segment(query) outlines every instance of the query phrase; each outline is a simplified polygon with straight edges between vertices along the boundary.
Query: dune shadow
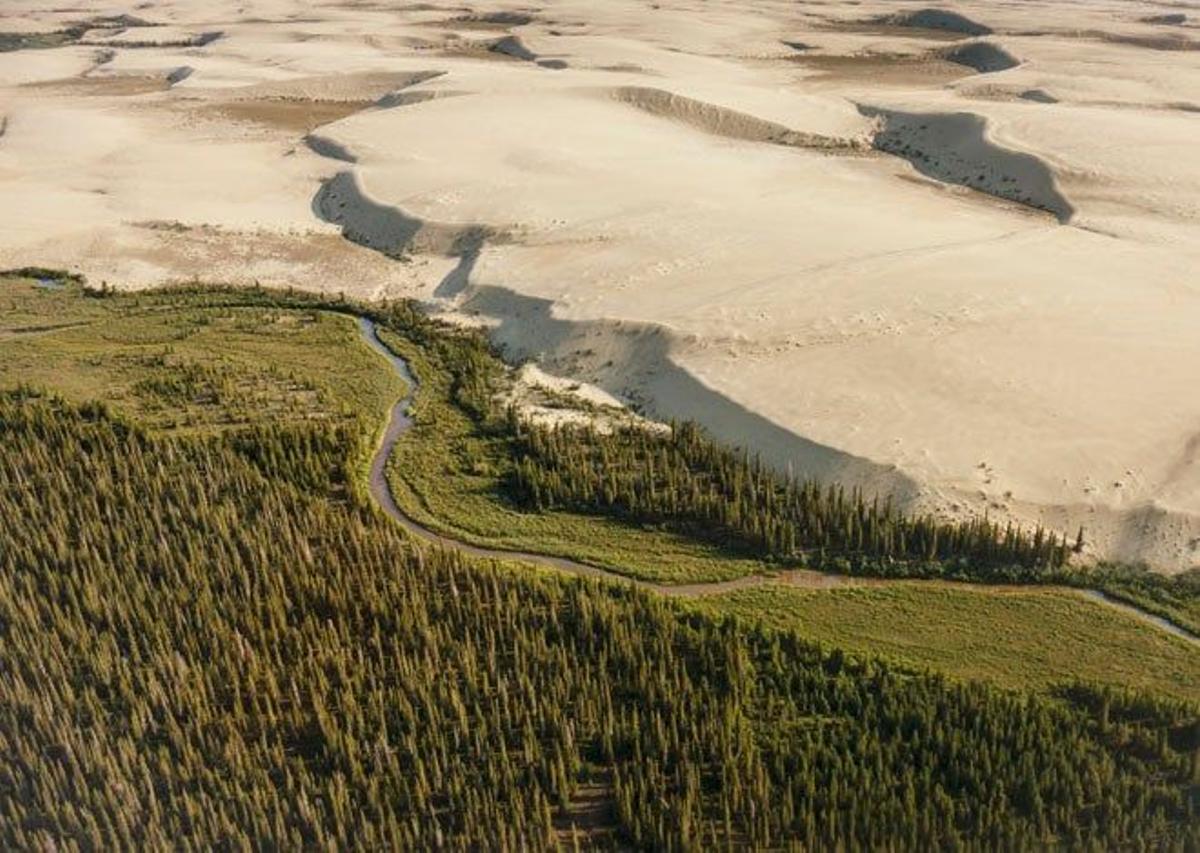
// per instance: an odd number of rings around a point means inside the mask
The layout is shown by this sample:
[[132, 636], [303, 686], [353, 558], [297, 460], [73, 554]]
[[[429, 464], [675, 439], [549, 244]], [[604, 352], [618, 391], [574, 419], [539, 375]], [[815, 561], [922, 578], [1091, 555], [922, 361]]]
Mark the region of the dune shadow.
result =
[[316, 134], [309, 133], [302, 139], [309, 149], [319, 156], [352, 164], [357, 162], [357, 158], [347, 147], [332, 139]]
[[474, 228], [463, 232], [455, 241], [448, 254], [459, 258], [458, 263], [439, 283], [434, 291], [434, 296], [441, 299], [453, 299], [465, 292], [470, 285], [470, 278], [487, 240], [487, 231], [481, 228]]
[[1016, 57], [996, 44], [986, 41], [975, 41], [948, 49], [940, 53], [941, 57], [948, 61], [970, 68], [981, 74], [990, 74], [1018, 67], [1021, 63]]
[[1043, 104], [1050, 104], [1059, 103], [1058, 99], [1049, 93], [1042, 89], [1028, 89], [1020, 92], [1018, 96], [1021, 100]]
[[507, 35], [490, 44], [487, 49], [488, 53], [501, 57], [534, 64], [539, 67], [551, 70], [562, 70], [568, 68], [569, 64], [564, 60], [553, 58], [545, 58], [529, 49], [519, 37], [514, 35]]
[[324, 182], [311, 203], [318, 218], [341, 226], [344, 238], [396, 258], [419, 250], [459, 258], [459, 263], [439, 284], [434, 294], [439, 298], [462, 297], [461, 310], [486, 316], [495, 322], [489, 334], [504, 356], [513, 362], [536, 358], [552, 371], [588, 381], [660, 419], [696, 420], [720, 441], [745, 448], [781, 470], [790, 470], [800, 477], [861, 487], [866, 495], [887, 495], [904, 507], [920, 494], [916, 482], [896, 469], [799, 436], [703, 384], [671, 358], [673, 339], [668, 330], [655, 324], [615, 320], [572, 321], [554, 317], [552, 300], [522, 295], [504, 287], [473, 284], [470, 277], [488, 240], [504, 239], [504, 232], [478, 225], [455, 226], [431, 223], [368, 198], [351, 171], [343, 171]]
[[446, 224], [427, 221], [408, 214], [399, 208], [377, 202], [363, 191], [355, 174], [347, 169], [324, 181], [312, 200], [312, 212], [321, 220], [340, 226], [345, 239], [394, 257], [420, 252], [455, 257], [476, 256], [488, 238], [497, 235], [492, 229], [476, 224]]
[[922, 174], [940, 182], [959, 185], [1000, 198], [1052, 213], [1062, 223], [1069, 223], [1075, 209], [1059, 190], [1053, 173], [1045, 163], [1033, 155], [1004, 148], [988, 140], [984, 117], [971, 113], [912, 113], [861, 105], [857, 107], [862, 115], [879, 120], [879, 127], [873, 138], [873, 146], [883, 152], [906, 159]]
[[917, 10], [892, 14], [874, 20], [878, 23], [887, 24], [892, 26], [922, 30], [942, 31], [967, 36], [989, 35], [993, 32], [990, 27], [953, 11], [943, 9], [926, 8]]
[[1159, 25], [1180, 26], [1187, 23], [1187, 15], [1184, 13], [1167, 13], [1145, 16], [1138, 20], [1143, 23]]
[[[749, 451], [780, 470], [789, 470], [802, 478], [861, 487], [866, 494], [890, 495], [899, 506], [909, 505], [918, 495], [917, 483], [898, 470], [797, 435], [702, 383], [671, 358], [672, 337], [667, 329], [653, 324], [613, 320], [570, 321], [553, 316], [553, 301], [523, 295], [498, 286], [475, 286], [462, 307], [495, 320], [490, 336], [508, 360], [515, 362], [535, 358], [553, 372], [564, 367], [572, 377], [589, 381], [620, 399], [629, 400], [651, 417], [663, 420], [691, 420], [700, 423], [717, 440]], [[605, 342], [602, 355], [590, 355], [599, 341]]]

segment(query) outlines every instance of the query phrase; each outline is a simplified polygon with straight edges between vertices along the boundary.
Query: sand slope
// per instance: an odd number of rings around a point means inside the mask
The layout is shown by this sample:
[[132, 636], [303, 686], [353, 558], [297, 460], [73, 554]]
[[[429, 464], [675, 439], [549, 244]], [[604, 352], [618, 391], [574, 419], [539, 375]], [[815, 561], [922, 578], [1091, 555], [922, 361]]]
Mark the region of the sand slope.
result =
[[0, 267], [34, 263], [76, 267], [94, 279], [135, 286], [200, 277], [422, 298], [441, 311], [487, 323], [513, 358], [535, 358], [546, 371], [589, 382], [658, 416], [698, 418], [720, 437], [749, 446], [780, 466], [890, 494], [906, 505], [949, 513], [981, 512], [1087, 531], [1089, 556], [1144, 560], [1170, 572], [1200, 563], [1200, 267], [1200, 57], [1192, 13], [1151, 3], [894, 4], [714, 0], [703, 5], [635, 0], [395, 4], [193, 0], [120, 6], [8, 0], [0, 63]]

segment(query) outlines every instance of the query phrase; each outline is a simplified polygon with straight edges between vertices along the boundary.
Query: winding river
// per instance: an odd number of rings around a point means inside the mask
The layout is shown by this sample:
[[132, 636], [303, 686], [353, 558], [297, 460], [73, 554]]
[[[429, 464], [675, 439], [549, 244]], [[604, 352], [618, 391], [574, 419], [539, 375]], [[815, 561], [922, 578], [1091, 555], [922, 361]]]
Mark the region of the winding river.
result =
[[[369, 465], [369, 492], [382, 510], [416, 538], [475, 557], [529, 563], [577, 576], [597, 578], [629, 584], [664, 595], [691, 598], [722, 593], [767, 584], [775, 584], [808, 588], [831, 588], [888, 583], [880, 579], [856, 578], [804, 569], [785, 570], [769, 575], [750, 575], [732, 580], [674, 585], [638, 579], [566, 558], [537, 553], [482, 547], [445, 536], [410, 519], [396, 504], [386, 477], [387, 462], [396, 443], [414, 424], [408, 412], [418, 388], [418, 383], [405, 361], [389, 349], [379, 337], [377, 325], [370, 318], [358, 317], [358, 323], [363, 340], [389, 363], [406, 385], [406, 395], [393, 406], [383, 435]], [[1111, 598], [1098, 590], [1071, 590], [1091, 601], [1117, 609], [1150, 625], [1200, 647], [1200, 638], [1172, 622]], [[979, 589], [980, 585], [963, 583], [963, 587]], [[1030, 586], [1030, 590], [1048, 588]]]

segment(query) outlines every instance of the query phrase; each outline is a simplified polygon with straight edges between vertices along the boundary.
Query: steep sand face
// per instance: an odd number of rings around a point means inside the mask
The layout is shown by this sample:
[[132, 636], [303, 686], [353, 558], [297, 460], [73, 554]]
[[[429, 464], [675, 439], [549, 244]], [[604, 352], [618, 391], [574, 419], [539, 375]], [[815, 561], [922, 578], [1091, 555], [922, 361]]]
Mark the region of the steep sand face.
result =
[[0, 41], [0, 267], [37, 263], [79, 268], [94, 280], [136, 286], [197, 277], [421, 298], [448, 315], [486, 322], [506, 351], [667, 417], [696, 417], [722, 438], [749, 446], [782, 467], [891, 494], [908, 506], [956, 514], [979, 512], [1087, 532], [1090, 556], [1146, 560], [1170, 572], [1200, 563], [1200, 131], [1200, 52], [1194, 14], [1154, 3], [960, 3], [952, 7], [747, 0], [634, 2], [311, 4], [293, 0], [177, 0], [120, 8], [87, 0], [66, 11], [43, 0], [8, 0]]

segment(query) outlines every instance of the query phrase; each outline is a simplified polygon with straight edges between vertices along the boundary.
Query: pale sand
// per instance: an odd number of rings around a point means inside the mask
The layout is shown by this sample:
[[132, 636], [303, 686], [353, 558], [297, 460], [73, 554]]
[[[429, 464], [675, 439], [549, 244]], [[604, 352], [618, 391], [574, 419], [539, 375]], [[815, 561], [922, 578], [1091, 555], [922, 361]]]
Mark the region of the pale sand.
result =
[[128, 13], [163, 27], [97, 27], [63, 48], [0, 53], [0, 266], [59, 264], [123, 287], [197, 278], [298, 286], [370, 297], [412, 295], [454, 315], [485, 321], [514, 358], [535, 358], [546, 372], [591, 384], [658, 417], [696, 417], [721, 438], [747, 445], [782, 467], [892, 493], [907, 506], [960, 514], [982, 511], [1089, 536], [1088, 556], [1147, 561], [1168, 572], [1200, 564], [1200, 30], [1191, 11], [1149, 2], [919, 4], [548, 0], [535, 9], [515, 3], [312, 4], [291, 0], [180, 0], [119, 8], [86, 0], [64, 12], [47, 2], [7, 0], [0, 31], [60, 31], [92, 16]]

